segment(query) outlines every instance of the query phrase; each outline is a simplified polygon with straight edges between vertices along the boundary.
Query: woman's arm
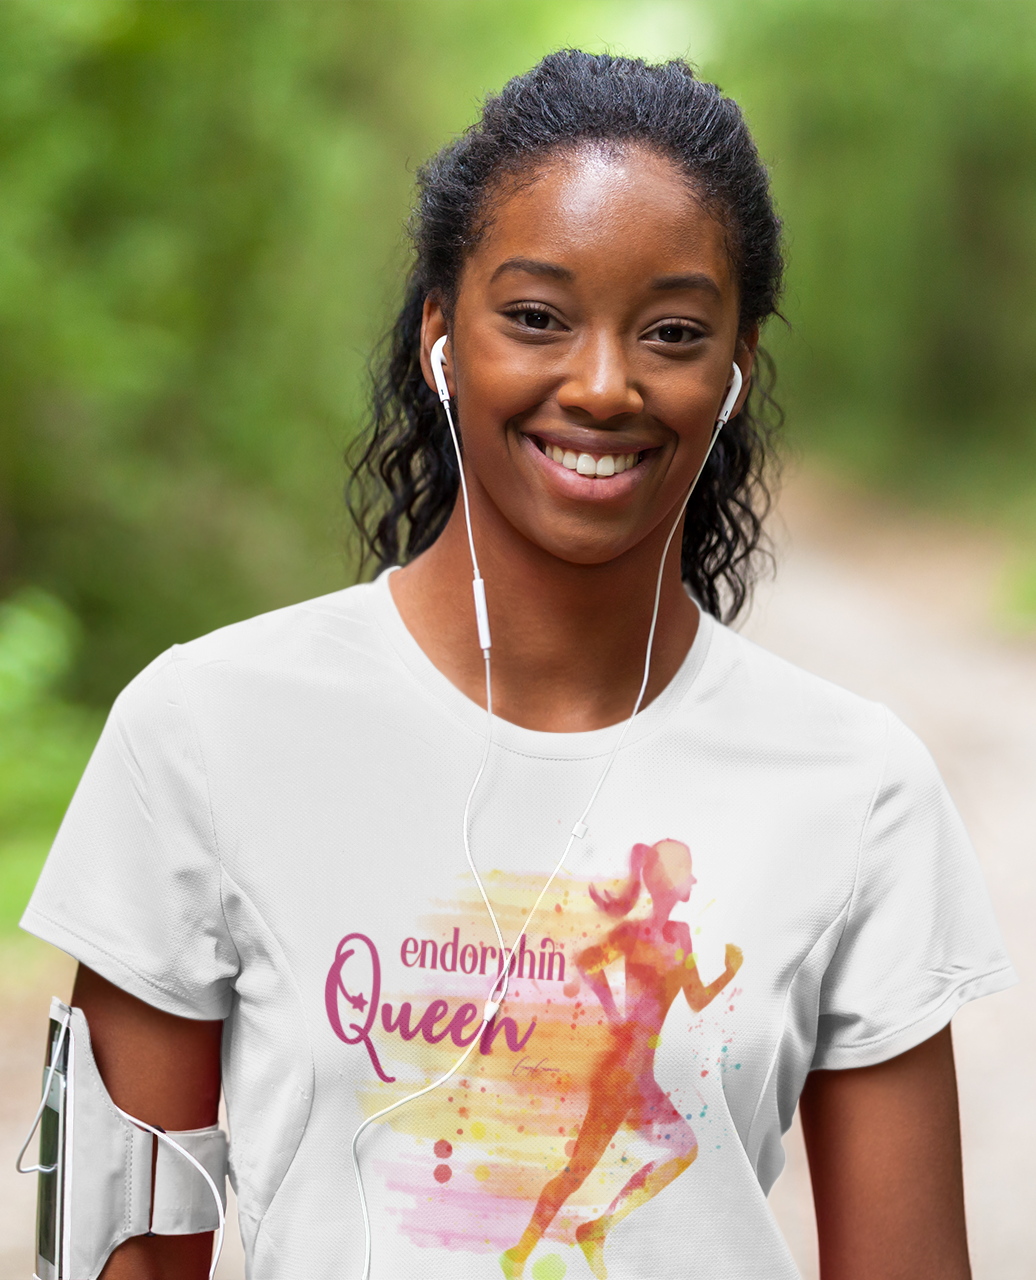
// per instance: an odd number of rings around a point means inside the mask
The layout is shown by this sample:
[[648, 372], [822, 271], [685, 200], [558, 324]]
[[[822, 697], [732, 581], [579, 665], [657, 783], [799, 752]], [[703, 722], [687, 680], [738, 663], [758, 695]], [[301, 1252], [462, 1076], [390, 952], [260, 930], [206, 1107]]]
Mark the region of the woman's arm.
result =
[[740, 948], [732, 944], [727, 944], [725, 952], [725, 971], [707, 987], [702, 983], [696, 961], [690, 964], [683, 982], [683, 989], [687, 1003], [693, 1012], [700, 1013], [734, 977], [743, 963], [743, 954]]
[[885, 1063], [861, 1069], [816, 1071], [809, 1076], [800, 1104], [816, 1207], [822, 1280], [970, 1280], [964, 1209], [958, 1105], [951, 1036], [949, 1026], [928, 1041]]
[[[220, 1088], [220, 1053], [222, 1021], [196, 1021], [167, 1014], [131, 996], [86, 967], [79, 966], [71, 1003], [83, 1010], [89, 1026], [94, 1054], [101, 1077], [115, 1104], [147, 1123], [169, 1130], [201, 1128], [217, 1123]], [[210, 1232], [187, 1236], [135, 1237], [117, 1248], [102, 1273], [102, 1280], [206, 1280], [211, 1260], [213, 1236]]]

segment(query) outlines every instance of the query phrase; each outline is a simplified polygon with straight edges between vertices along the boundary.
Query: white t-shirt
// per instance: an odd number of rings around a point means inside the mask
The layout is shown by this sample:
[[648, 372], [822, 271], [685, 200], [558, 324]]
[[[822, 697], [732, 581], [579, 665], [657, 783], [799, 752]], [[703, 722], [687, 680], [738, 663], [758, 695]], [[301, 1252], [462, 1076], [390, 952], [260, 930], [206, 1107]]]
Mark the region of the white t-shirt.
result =
[[[593, 1247], [617, 1280], [780, 1280], [797, 1274], [764, 1198], [784, 1163], [781, 1142], [810, 1069], [863, 1067], [900, 1054], [940, 1030], [962, 1003], [1015, 981], [966, 832], [924, 746], [886, 710], [803, 672], [706, 617], [672, 684], [637, 717], [570, 859], [530, 924], [506, 1005], [486, 1032], [480, 1014], [499, 961], [492, 928], [462, 854], [462, 811], [482, 750], [486, 716], [435, 669], [398, 617], [387, 577], [224, 629], [162, 655], [119, 696], [21, 924], [153, 1006], [192, 1019], [227, 1019], [222, 1052], [234, 1179], [252, 1280], [334, 1280], [362, 1274], [363, 1231], [348, 1147], [360, 1120], [448, 1069], [472, 1037], [482, 1036], [459, 1078], [370, 1128], [360, 1145], [373, 1226], [373, 1278], [500, 1279], [500, 1255], [520, 1240], [539, 1202], [543, 1233], [522, 1274], [535, 1280], [586, 1280]], [[555, 735], [496, 722], [493, 752], [472, 812], [471, 845], [509, 944], [550, 872], [621, 728]]]

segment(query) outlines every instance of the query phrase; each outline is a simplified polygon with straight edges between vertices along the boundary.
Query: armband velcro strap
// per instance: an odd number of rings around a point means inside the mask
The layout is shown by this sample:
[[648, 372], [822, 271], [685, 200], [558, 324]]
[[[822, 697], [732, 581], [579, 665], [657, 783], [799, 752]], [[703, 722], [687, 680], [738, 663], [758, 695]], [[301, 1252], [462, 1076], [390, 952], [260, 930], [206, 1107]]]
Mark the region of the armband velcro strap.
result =
[[[151, 1216], [151, 1231], [157, 1235], [193, 1234], [218, 1229], [219, 1223], [215, 1203], [209, 1187], [195, 1168], [174, 1150], [159, 1141]], [[179, 1144], [204, 1167], [220, 1191], [224, 1209], [226, 1205], [225, 1179], [227, 1174], [228, 1150], [226, 1134], [215, 1126], [187, 1131], [168, 1131], [167, 1136]]]

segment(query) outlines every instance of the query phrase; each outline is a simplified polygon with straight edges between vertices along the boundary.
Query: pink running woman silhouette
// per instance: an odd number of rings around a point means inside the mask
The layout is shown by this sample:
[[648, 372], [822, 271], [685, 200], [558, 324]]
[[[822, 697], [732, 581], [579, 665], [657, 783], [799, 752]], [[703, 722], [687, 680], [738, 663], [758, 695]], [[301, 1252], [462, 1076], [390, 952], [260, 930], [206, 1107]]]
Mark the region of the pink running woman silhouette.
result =
[[[631, 852], [629, 880], [617, 896], [589, 887], [594, 902], [609, 915], [626, 917], [636, 903], [643, 881], [653, 904], [648, 918], [620, 923], [598, 944], [590, 945], [575, 957], [576, 965], [603, 1007], [611, 1028], [610, 1043], [596, 1067], [587, 1110], [568, 1166], [544, 1187], [521, 1241], [501, 1256], [501, 1267], [508, 1280], [521, 1278], [525, 1263], [564, 1203], [587, 1180], [623, 1122], [661, 1152], [658, 1158], [642, 1166], [621, 1189], [603, 1216], [580, 1225], [575, 1236], [596, 1278], [607, 1280], [603, 1245], [611, 1228], [674, 1181], [695, 1160], [699, 1146], [692, 1128], [676, 1110], [653, 1076], [655, 1054], [665, 1017], [681, 989], [692, 1011], [700, 1013], [735, 976], [743, 960], [740, 948], [727, 944], [725, 972], [706, 987], [699, 976], [687, 923], [668, 920], [678, 901], [688, 901], [694, 880], [688, 846], [666, 839], [652, 846], [637, 844]], [[625, 960], [626, 1016], [620, 1015], [604, 969], [619, 957]]]

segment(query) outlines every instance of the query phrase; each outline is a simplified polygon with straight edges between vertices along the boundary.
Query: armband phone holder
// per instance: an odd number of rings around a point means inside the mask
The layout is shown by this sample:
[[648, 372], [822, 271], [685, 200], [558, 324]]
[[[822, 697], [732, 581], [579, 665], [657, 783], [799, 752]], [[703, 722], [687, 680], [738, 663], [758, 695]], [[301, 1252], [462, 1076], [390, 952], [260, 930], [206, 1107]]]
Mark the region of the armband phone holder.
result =
[[[55, 998], [51, 1002], [47, 1056], [43, 1076], [43, 1095], [33, 1126], [16, 1162], [19, 1173], [38, 1172], [36, 1280], [96, 1280], [114, 1248], [132, 1236], [190, 1234], [218, 1230], [219, 1239], [209, 1276], [213, 1275], [223, 1239], [228, 1146], [225, 1133], [217, 1127], [167, 1133], [130, 1116], [113, 1103], [97, 1070], [85, 1015]], [[38, 1165], [23, 1168], [20, 1161], [39, 1124], [40, 1154]], [[158, 1144], [152, 1189], [154, 1143]]]

